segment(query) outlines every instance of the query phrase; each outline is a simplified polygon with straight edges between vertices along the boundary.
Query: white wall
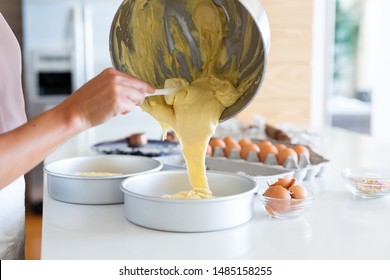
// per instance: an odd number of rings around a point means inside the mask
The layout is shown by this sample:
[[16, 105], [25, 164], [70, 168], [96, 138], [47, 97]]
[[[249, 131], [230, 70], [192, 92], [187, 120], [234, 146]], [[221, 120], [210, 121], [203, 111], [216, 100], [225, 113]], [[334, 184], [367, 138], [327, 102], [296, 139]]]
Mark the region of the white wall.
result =
[[313, 0], [313, 38], [312, 42], [313, 46], [312, 59], [312, 65], [311, 108], [311, 127], [320, 128], [326, 125], [330, 124], [330, 115], [328, 106], [328, 102], [332, 88], [332, 77], [333, 61], [332, 63], [333, 48], [335, 8], [335, 0]]
[[386, 142], [390, 142], [390, 127], [389, 123], [390, 119], [390, 51], [390, 34], [389, 30], [390, 22], [390, 18], [389, 14], [390, 8], [390, 1], [386, 0], [369, 0], [366, 4], [371, 5], [370, 10], [372, 14], [370, 27], [372, 46], [371, 58], [373, 62], [371, 72], [372, 70], [372, 117], [371, 121], [372, 131], [372, 136]]
[[[390, 1], [386, 0], [360, 0], [364, 2], [364, 15], [360, 32], [359, 49], [358, 69], [357, 74], [356, 86], [361, 90], [371, 89], [372, 94], [371, 113], [371, 135], [376, 138], [382, 141], [390, 142], [390, 127], [388, 123], [390, 118], [390, 33], [388, 29], [390, 25]], [[318, 125], [322, 123], [330, 124], [331, 110], [329, 102], [332, 100], [332, 59], [333, 51], [332, 47], [333, 37], [334, 7], [335, 0], [314, 0], [315, 5], [314, 10], [313, 31], [314, 35], [313, 42], [313, 73], [312, 96], [312, 125]]]

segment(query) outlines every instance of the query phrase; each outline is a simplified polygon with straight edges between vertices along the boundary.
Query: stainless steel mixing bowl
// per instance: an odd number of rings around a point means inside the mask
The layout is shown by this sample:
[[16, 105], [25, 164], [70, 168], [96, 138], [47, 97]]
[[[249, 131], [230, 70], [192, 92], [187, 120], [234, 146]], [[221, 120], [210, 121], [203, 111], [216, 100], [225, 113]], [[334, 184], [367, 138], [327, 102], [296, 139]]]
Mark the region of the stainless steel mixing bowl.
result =
[[[169, 69], [163, 63], [154, 66], [153, 74], [162, 73], [152, 82], [149, 74], [141, 73], [136, 65], [130, 68], [120, 62], [125, 48], [133, 55], [138, 55], [133, 39], [134, 28], [129, 22], [135, 12], [134, 5], [138, 0], [124, 0], [118, 9], [112, 23], [110, 35], [110, 51], [112, 62], [115, 68], [149, 82], [156, 88], [162, 88], [166, 79], [173, 78], [183, 78], [190, 82], [199, 76], [202, 72], [203, 63], [199, 48], [200, 44], [196, 29], [191, 17], [192, 13], [185, 4], [188, 0], [152, 0], [164, 4], [162, 20], [161, 24], [164, 25], [165, 34], [164, 38], [165, 42], [158, 47], [164, 46], [157, 52], [162, 63], [167, 53], [172, 57], [172, 63], [176, 66]], [[221, 17], [225, 17], [227, 24], [226, 32], [223, 42], [226, 47], [228, 60], [218, 65], [217, 75], [224, 76], [226, 69], [230, 67], [231, 63], [239, 61], [237, 65], [239, 73], [235, 87], [248, 83], [245, 92], [238, 101], [223, 112], [220, 121], [224, 121], [236, 115], [249, 105], [260, 89], [265, 73], [270, 43], [270, 31], [267, 17], [259, 0], [210, 0], [219, 8]], [[190, 51], [190, 59], [186, 58], [184, 53], [176, 48], [169, 26], [172, 19], [177, 22]], [[250, 36], [245, 36], [246, 28], [254, 22], [257, 28], [252, 28]], [[149, 5], [151, 1], [142, 0], [145, 6]], [[189, 71], [190, 67], [196, 71]], [[251, 76], [249, 82], [246, 80]]]

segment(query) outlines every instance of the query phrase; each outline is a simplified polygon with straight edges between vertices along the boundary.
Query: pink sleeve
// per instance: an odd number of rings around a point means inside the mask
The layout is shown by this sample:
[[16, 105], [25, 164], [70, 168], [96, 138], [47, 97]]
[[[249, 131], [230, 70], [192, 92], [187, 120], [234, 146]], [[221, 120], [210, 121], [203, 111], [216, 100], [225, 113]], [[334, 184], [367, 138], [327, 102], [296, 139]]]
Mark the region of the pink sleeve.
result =
[[17, 127], [26, 122], [26, 118], [24, 101], [22, 88], [21, 71], [21, 53], [20, 48], [15, 36], [0, 12], [0, 133], [4, 133]]

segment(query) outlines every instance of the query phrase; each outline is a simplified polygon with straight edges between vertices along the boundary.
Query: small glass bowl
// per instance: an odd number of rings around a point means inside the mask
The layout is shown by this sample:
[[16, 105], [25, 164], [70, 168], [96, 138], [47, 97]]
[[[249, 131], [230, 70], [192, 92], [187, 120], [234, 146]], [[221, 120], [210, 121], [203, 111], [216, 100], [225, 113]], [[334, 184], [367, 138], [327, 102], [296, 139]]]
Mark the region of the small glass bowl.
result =
[[287, 199], [282, 199], [274, 198], [263, 196], [264, 190], [258, 190], [260, 191], [256, 194], [263, 205], [265, 210], [274, 218], [293, 218], [297, 217], [301, 215], [309, 208], [312, 203], [314, 199], [314, 194], [308, 190], [307, 196], [303, 199], [293, 199], [295, 198]]
[[342, 171], [342, 176], [345, 182], [348, 189], [355, 195], [362, 198], [376, 198], [383, 197], [390, 194], [390, 170], [386, 169], [375, 169], [353, 168], [347, 168]]

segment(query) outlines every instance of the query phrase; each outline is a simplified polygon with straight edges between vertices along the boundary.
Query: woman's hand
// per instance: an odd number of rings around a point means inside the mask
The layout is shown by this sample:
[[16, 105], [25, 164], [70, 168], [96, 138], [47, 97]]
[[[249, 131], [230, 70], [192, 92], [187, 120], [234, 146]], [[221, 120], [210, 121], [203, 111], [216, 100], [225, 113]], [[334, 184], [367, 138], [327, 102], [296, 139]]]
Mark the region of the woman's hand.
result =
[[153, 93], [154, 89], [145, 82], [111, 68], [105, 70], [72, 94], [61, 104], [37, 116], [18, 128], [0, 135], [0, 189], [27, 172], [67, 140], [84, 130], [102, 123], [119, 114], [125, 114], [131, 111], [137, 106], [143, 103], [146, 93]]
[[72, 94], [61, 104], [56, 108], [68, 116], [73, 121], [81, 125], [80, 129], [83, 130], [103, 123], [109, 119], [120, 114], [126, 114], [132, 111], [137, 106], [141, 105], [144, 101], [146, 93], [154, 93], [154, 88], [145, 82], [116, 70], [112, 68], [108, 68], [102, 72], [97, 76], [88, 82]]

